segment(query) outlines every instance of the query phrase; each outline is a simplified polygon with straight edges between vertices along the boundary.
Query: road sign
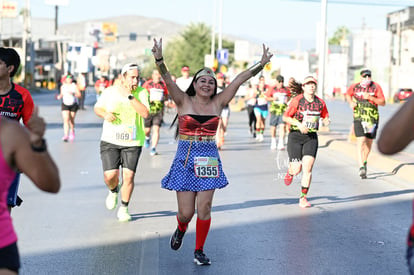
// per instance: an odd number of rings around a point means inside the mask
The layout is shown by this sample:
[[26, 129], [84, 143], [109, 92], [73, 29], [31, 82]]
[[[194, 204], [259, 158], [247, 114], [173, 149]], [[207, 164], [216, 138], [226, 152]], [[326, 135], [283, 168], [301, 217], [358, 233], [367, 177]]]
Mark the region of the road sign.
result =
[[228, 56], [229, 54], [228, 49], [221, 49], [217, 51], [217, 58], [219, 63], [222, 64], [228, 64]]
[[116, 23], [104, 22], [102, 25], [102, 32], [104, 36], [104, 41], [113, 42], [117, 40], [118, 32]]
[[0, 7], [0, 17], [7, 17], [12, 18], [17, 17], [17, 1], [0, 1], [0, 3], [2, 2], [2, 4]]

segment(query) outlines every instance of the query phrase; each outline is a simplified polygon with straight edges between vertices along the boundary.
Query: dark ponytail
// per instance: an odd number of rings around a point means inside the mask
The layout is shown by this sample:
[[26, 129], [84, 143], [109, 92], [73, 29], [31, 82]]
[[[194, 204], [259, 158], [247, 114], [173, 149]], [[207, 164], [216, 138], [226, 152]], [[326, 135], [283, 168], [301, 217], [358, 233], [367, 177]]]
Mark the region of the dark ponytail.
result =
[[289, 83], [288, 87], [291, 92], [291, 97], [294, 97], [298, 95], [303, 93], [303, 91], [302, 84], [299, 82], [295, 80], [291, 80]]

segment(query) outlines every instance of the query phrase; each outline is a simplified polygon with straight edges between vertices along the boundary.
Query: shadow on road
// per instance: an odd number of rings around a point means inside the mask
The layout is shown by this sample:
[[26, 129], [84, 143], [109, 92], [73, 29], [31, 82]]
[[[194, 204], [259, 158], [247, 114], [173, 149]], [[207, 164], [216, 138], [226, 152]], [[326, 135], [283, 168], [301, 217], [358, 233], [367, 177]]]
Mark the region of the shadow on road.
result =
[[347, 197], [331, 196], [325, 196], [313, 197], [312, 200], [314, 201], [319, 199], [323, 199], [330, 200], [327, 202], [320, 203], [316, 203], [312, 204], [315, 206], [320, 205], [326, 205], [334, 203], [341, 203], [353, 201], [369, 200], [370, 199], [383, 198], [402, 195], [403, 194], [409, 194], [414, 192], [414, 189], [408, 189], [406, 190], [392, 191], [388, 192], [374, 193]]
[[[102, 123], [88, 123], [76, 122], [76, 129], [83, 128], [102, 128]], [[47, 128], [50, 129], [61, 129], [63, 124], [64, 123], [47, 123]]]
[[[64, 246], [67, 236], [61, 236], [55, 247], [33, 253], [25, 253], [21, 255], [22, 267], [21, 274], [158, 274], [162, 275], [179, 274], [371, 274], [373, 265], [381, 270], [380, 274], [404, 274], [406, 267], [403, 261], [403, 249], [401, 243], [392, 241], [387, 230], [381, 230], [374, 235], [370, 229], [355, 235], [355, 230], [384, 223], [384, 217], [377, 213], [390, 211], [393, 216], [392, 223], [409, 218], [397, 214], [394, 209], [401, 209], [408, 206], [408, 201], [388, 202], [384, 200], [382, 204], [345, 209], [340, 211], [303, 214], [289, 218], [274, 217], [268, 220], [261, 221], [253, 219], [246, 223], [234, 222], [226, 226], [215, 226], [211, 228], [205, 250], [213, 262], [211, 266], [196, 266], [192, 260], [195, 241], [195, 222], [192, 221], [190, 229], [185, 236], [182, 248], [178, 251], [171, 250], [169, 246], [170, 235], [163, 235], [158, 232], [150, 232], [140, 226], [141, 222], [114, 223], [108, 227], [115, 234], [131, 231], [135, 232], [134, 236], [128, 241], [95, 240], [94, 232], [81, 237], [86, 239], [83, 244]], [[213, 213], [219, 211], [245, 208], [290, 201], [282, 200], [260, 200], [214, 207]], [[382, 193], [344, 198], [333, 197], [329, 198], [338, 202], [397, 195], [401, 192]], [[394, 238], [404, 240], [407, 229], [400, 229], [392, 233]], [[143, 213], [138, 215], [173, 215], [170, 211]], [[251, 212], [237, 211], [230, 215], [247, 215]], [[323, 224], [323, 234], [316, 234], [316, 228]], [[395, 255], [395, 261], [389, 261], [390, 254]], [[300, 261], [291, 261], [295, 257], [306, 260]], [[342, 249], [331, 249], [339, 245]], [[323, 259], [324, 264], [317, 261]], [[176, 229], [172, 226], [171, 233]], [[328, 217], [333, 221], [327, 222]], [[309, 211], [299, 211], [305, 213]]]
[[319, 148], [327, 148], [332, 142], [337, 141], [347, 141], [347, 139], [343, 138], [339, 138], [335, 139], [332, 139], [327, 141], [326, 144], [322, 145], [319, 145], [318, 149]]
[[385, 177], [392, 176], [397, 174], [399, 170], [405, 166], [409, 166], [414, 165], [414, 163], [402, 163], [397, 166], [390, 172], [381, 172], [368, 174], [367, 177], [369, 179], [375, 179]]

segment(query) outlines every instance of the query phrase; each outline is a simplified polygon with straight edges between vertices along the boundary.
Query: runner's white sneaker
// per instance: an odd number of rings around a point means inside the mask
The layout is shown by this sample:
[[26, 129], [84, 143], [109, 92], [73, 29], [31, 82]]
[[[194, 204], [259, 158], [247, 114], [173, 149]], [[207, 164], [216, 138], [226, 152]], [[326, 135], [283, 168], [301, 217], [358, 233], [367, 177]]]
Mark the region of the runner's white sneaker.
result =
[[304, 196], [300, 198], [299, 201], [299, 206], [302, 208], [307, 208], [311, 207], [311, 205], [308, 201], [306, 197], [307, 196]]
[[108, 210], [112, 210], [116, 208], [118, 199], [118, 192], [111, 192], [110, 190], [108, 195], [107, 195], [105, 203], [106, 203], [106, 207]]
[[155, 147], [153, 147], [150, 152], [150, 155], [153, 156], [158, 155], [158, 154]]
[[271, 140], [271, 144], [270, 148], [271, 150], [275, 150], [276, 148], [276, 140], [274, 139]]
[[124, 222], [130, 221], [132, 218], [128, 212], [128, 207], [124, 206], [121, 206], [118, 211], [117, 216], [119, 221]]

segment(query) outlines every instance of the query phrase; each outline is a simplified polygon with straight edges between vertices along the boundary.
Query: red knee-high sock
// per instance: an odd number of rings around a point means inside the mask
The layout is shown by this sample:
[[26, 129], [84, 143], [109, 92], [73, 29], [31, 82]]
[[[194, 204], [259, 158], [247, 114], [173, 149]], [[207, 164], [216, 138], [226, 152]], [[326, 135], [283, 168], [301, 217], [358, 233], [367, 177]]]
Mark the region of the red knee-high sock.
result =
[[180, 221], [178, 217], [178, 215], [175, 217], [177, 218], [178, 226], [179, 230], [183, 232], [185, 232], [187, 230], [188, 222], [186, 223]]
[[195, 249], [198, 250], [203, 250], [203, 247], [208, 234], [211, 222], [211, 218], [207, 220], [202, 220], [198, 218], [197, 217], [196, 226], [196, 245]]

